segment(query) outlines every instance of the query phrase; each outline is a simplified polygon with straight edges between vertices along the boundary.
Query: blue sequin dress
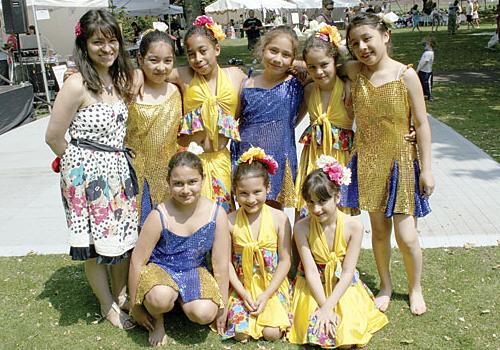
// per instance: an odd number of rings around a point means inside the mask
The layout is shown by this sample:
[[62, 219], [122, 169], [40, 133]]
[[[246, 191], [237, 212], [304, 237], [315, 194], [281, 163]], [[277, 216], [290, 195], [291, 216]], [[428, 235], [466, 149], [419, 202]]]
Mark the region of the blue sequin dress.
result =
[[207, 255], [211, 250], [213, 245], [216, 225], [216, 221], [219, 205], [217, 205], [211, 220], [189, 236], [180, 236], [169, 230], [165, 220], [164, 207], [157, 206], [162, 225], [161, 236], [153, 250], [147, 265], [142, 268], [138, 285], [135, 303], [141, 305], [147, 292], [157, 285], [164, 285], [169, 286], [178, 291], [181, 298], [184, 303], [200, 299], [210, 299], [223, 308], [222, 298], [217, 283], [212, 275], [207, 270]]
[[262, 148], [278, 162], [279, 168], [276, 174], [271, 177], [271, 189], [266, 199], [278, 201], [285, 207], [293, 207], [295, 203], [294, 184], [297, 166], [295, 138], [295, 123], [305, 89], [297, 78], [293, 77], [278, 84], [271, 89], [257, 88], [243, 88], [240, 96], [241, 106], [241, 115], [239, 121], [241, 142], [232, 142], [231, 149], [233, 166], [242, 153], [252, 146]]

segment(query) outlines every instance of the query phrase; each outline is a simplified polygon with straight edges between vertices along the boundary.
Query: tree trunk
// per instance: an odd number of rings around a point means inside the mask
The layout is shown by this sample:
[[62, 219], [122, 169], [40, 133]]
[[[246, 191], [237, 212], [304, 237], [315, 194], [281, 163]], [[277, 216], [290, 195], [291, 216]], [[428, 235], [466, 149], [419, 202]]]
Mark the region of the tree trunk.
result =
[[196, 18], [198, 16], [202, 15], [202, 5], [200, 0], [184, 0], [184, 6], [186, 18], [187, 27], [190, 27]]

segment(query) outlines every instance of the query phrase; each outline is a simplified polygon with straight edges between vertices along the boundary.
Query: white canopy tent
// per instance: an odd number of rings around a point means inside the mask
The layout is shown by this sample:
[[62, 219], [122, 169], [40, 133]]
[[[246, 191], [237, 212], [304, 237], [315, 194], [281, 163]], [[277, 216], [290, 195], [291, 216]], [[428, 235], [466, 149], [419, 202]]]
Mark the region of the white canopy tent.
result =
[[[51, 112], [50, 102], [50, 98], [45, 67], [45, 62], [43, 54], [38, 23], [36, 16], [36, 12], [37, 8], [49, 9], [60, 8], [108, 8], [108, 0], [26, 0], [27, 8], [32, 10], [33, 20], [36, 30], [37, 42], [38, 50], [41, 66], [42, 75], [48, 104], [49, 112]], [[1, 3], [0, 8], [1, 10]]]
[[278, 9], [293, 9], [297, 6], [285, 0], [219, 0], [204, 8], [206, 13], [220, 12], [239, 10], [248, 10], [252, 9], [256, 10], [265, 9], [271, 10]]
[[183, 7], [170, 4], [169, 0], [118, 0], [113, 3], [117, 8], [124, 8], [130, 16], [155, 16], [167, 14], [174, 15], [183, 13]]
[[[297, 8], [304, 9], [318, 9], [322, 8], [322, 0], [286, 0], [294, 4]], [[333, 0], [334, 6], [334, 7], [339, 8], [351, 7], [359, 5], [361, 1], [357, 0]]]

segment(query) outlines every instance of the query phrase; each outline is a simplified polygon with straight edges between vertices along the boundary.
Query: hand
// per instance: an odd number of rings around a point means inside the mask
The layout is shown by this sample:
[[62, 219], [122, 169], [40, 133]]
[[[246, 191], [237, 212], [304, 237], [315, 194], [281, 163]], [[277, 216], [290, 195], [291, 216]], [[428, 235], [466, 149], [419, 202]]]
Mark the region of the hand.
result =
[[73, 67], [69, 67], [71, 68], [67, 68], [64, 74], [63, 79], [64, 82], [72, 75], [79, 72], [78, 69], [77, 69]]
[[318, 308], [312, 315], [312, 317], [316, 316], [315, 330], [319, 330], [319, 334], [323, 333], [324, 334], [334, 339], [336, 332], [336, 328], [339, 324], [340, 320], [339, 316], [331, 309], [330, 310], [326, 310], [322, 308]]
[[254, 311], [250, 313], [252, 316], [257, 316], [262, 313], [265, 308], [268, 298], [268, 296], [264, 293], [263, 293], [259, 295], [255, 301], [254, 306], [255, 304], [255, 311]]
[[416, 131], [414, 127], [415, 126], [410, 126], [409, 130], [409, 134], [406, 134], [404, 137], [405, 141], [415, 144], [417, 140], [416, 135]]
[[151, 333], [154, 329], [153, 323], [153, 319], [152, 317], [146, 310], [142, 305], [134, 305], [131, 311], [131, 315], [135, 320], [138, 324], [145, 328]]
[[242, 298], [244, 305], [247, 309], [248, 311], [253, 312], [257, 309], [253, 299], [251, 295], [246, 289], [244, 294], [240, 296]]
[[422, 171], [420, 175], [419, 184], [420, 193], [424, 196], [426, 197], [430, 197], [434, 191], [435, 187], [435, 184], [433, 176], [430, 170], [428, 171]]
[[225, 332], [226, 323], [227, 319], [227, 308], [223, 308], [225, 309], [219, 309], [219, 310], [216, 317], [216, 323], [217, 333], [222, 336]]
[[296, 77], [302, 84], [303, 85], [305, 85], [310, 81], [309, 76], [307, 71], [304, 67], [293, 65], [289, 68], [287, 73], [292, 75]]

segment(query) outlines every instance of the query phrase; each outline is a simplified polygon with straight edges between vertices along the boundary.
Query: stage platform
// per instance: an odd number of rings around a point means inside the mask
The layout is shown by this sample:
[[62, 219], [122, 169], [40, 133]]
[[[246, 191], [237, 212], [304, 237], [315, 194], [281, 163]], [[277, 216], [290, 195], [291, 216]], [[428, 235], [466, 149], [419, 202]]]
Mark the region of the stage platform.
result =
[[0, 86], [0, 135], [5, 133], [19, 126], [34, 120], [36, 118], [33, 105], [34, 99], [33, 87], [29, 84], [24, 84], [26, 85]]

